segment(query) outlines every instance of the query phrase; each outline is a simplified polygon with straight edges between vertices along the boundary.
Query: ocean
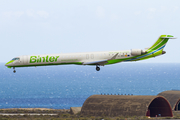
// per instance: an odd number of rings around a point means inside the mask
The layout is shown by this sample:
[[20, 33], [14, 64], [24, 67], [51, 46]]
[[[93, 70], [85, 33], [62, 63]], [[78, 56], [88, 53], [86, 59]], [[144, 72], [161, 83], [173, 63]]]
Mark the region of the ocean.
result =
[[142, 63], [135, 62], [131, 63], [122, 63], [101, 67], [101, 70], [97, 72], [94, 66], [65, 65], [59, 66], [30, 67], [20, 68], [16, 68], [17, 73], [13, 73], [13, 69], [6, 68], [2, 62], [0, 65], [0, 108], [42, 108], [65, 109], [70, 109], [70, 107], [81, 107], [86, 99], [91, 95], [100, 94], [117, 94], [150, 95], [156, 95], [161, 92], [167, 90], [180, 90], [180, 63]]

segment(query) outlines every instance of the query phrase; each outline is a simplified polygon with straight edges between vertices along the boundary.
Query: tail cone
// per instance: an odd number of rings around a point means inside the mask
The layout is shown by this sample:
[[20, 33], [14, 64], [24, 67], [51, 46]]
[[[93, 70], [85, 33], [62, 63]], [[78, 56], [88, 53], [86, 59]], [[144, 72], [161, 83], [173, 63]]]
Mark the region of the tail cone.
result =
[[166, 52], [167, 51], [162, 51], [162, 54], [165, 54]]

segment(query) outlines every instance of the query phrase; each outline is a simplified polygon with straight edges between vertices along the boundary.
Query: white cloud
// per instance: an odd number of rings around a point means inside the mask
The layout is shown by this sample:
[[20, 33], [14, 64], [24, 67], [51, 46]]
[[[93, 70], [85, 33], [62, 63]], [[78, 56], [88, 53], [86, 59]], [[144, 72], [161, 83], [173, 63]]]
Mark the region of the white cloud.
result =
[[149, 19], [153, 19], [154, 16], [152, 15], [147, 15], [148, 20]]
[[141, 13], [141, 11], [137, 11], [133, 13], [136, 15], [140, 15]]
[[41, 18], [39, 17], [45, 18], [49, 17], [49, 13], [45, 11], [41, 11], [27, 10], [26, 12], [22, 11], [11, 11], [1, 12], [0, 16], [1, 15], [4, 19], [15, 19], [19, 18], [24, 15], [27, 15], [28, 17], [35, 18], [39, 18], [37, 17]]
[[149, 8], [148, 11], [151, 12], [155, 12], [156, 10], [156, 8]]
[[1, 14], [5, 17], [11, 17], [12, 16], [12, 12], [4, 12]]
[[161, 6], [160, 9], [161, 12], [163, 12], [167, 10], [167, 7], [165, 6]]
[[173, 12], [176, 12], [179, 8], [180, 7], [176, 6], [173, 8]]
[[5, 17], [10, 18], [16, 18], [20, 17], [25, 13], [22, 11], [18, 11], [12, 12], [14, 11], [7, 11], [9, 12], [4, 12], [1, 14]]
[[35, 17], [35, 12], [32, 10], [27, 10], [26, 13], [28, 17]]
[[96, 12], [97, 16], [101, 18], [103, 18], [105, 16], [104, 9], [102, 6], [98, 6]]
[[118, 15], [114, 14], [111, 15], [111, 20], [113, 21], [118, 19]]
[[149, 14], [148, 12], [147, 17], [149, 19], [153, 19], [156, 11], [158, 10], [155, 8], [149, 8], [148, 10]]
[[37, 13], [40, 17], [47, 18], [49, 15], [49, 13], [45, 11], [37, 11]]
[[27, 10], [26, 15], [27, 13], [27, 16], [35, 18], [36, 17], [40, 17], [47, 18], [49, 15], [49, 13], [45, 11], [37, 11], [31, 10]]
[[18, 12], [14, 12], [14, 16], [19, 17], [20, 17], [25, 13], [22, 11], [16, 11]]

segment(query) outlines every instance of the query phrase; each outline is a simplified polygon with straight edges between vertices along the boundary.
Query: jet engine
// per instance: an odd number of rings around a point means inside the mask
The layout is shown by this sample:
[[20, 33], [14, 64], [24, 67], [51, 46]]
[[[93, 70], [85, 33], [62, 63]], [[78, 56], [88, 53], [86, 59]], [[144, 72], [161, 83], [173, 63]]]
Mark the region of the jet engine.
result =
[[147, 53], [146, 51], [139, 49], [131, 49], [131, 55], [137, 56], [135, 55], [141, 55]]

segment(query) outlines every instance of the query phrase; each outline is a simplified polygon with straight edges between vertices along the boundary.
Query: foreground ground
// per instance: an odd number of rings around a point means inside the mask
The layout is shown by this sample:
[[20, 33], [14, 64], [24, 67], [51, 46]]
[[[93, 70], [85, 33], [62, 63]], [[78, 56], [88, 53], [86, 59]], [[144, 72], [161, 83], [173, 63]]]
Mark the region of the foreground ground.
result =
[[117, 117], [110, 117], [100, 116], [102, 117], [94, 116], [83, 116], [78, 113], [74, 115], [70, 113], [70, 110], [62, 109], [55, 109], [37, 108], [25, 108], [27, 109], [21, 108], [17, 108], [19, 109], [13, 108], [15, 109], [0, 109], [0, 120], [104, 120], [102, 119], [107, 120], [147, 120], [156, 119], [161, 120], [166, 119], [180, 119], [180, 115], [178, 114], [174, 115], [174, 117], [172, 118], [167, 117], [165, 118], [155, 118], [139, 117], [135, 116], [131, 117], [126, 116], [126, 117], [121, 116]]

